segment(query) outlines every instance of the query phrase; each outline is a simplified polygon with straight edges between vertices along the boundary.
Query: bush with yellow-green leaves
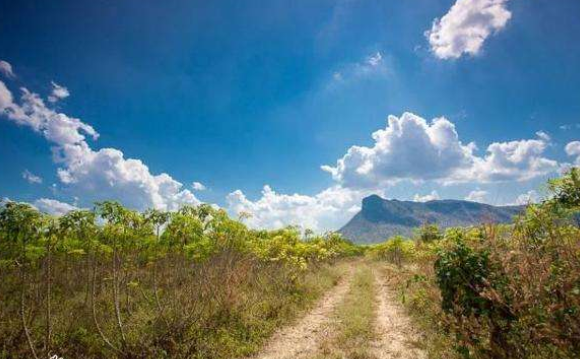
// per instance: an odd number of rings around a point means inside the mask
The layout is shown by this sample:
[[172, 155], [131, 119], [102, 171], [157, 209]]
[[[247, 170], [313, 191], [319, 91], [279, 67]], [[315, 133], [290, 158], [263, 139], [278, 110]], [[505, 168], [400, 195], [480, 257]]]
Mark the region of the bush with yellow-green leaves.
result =
[[372, 245], [367, 248], [367, 254], [372, 258], [379, 260], [383, 260], [400, 266], [405, 262], [410, 260], [416, 256], [417, 252], [415, 242], [401, 236], [395, 236], [390, 238], [386, 241], [378, 244]]
[[324, 265], [337, 258], [357, 254], [357, 247], [335, 234], [303, 237], [295, 227], [272, 231], [255, 231], [228, 217], [226, 212], [207, 205], [186, 206], [173, 213], [151, 210], [141, 213], [124, 207], [117, 202], [96, 203], [94, 210], [75, 210], [61, 217], [46, 216], [27, 204], [12, 202], [1, 203], [0, 211], [0, 358], [39, 358], [54, 355], [75, 358], [228, 358], [251, 353], [276, 326], [312, 301], [333, 283], [337, 275]]

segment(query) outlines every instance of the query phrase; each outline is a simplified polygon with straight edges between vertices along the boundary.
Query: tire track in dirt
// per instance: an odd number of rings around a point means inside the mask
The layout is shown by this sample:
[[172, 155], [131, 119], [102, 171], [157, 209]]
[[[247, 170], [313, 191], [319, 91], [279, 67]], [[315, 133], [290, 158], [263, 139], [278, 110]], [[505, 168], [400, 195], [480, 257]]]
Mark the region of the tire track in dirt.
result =
[[378, 306], [376, 320], [376, 330], [378, 339], [370, 344], [370, 351], [375, 358], [380, 359], [423, 359], [427, 358], [426, 353], [416, 345], [421, 339], [420, 332], [415, 328], [401, 306], [398, 305], [396, 297], [387, 284], [379, 270], [375, 269], [375, 274], [378, 296], [377, 294]]
[[257, 355], [252, 358], [257, 359], [284, 359], [307, 358], [316, 353], [319, 348], [319, 344], [330, 335], [329, 330], [332, 314], [337, 304], [341, 302], [348, 290], [353, 276], [354, 269], [352, 264], [336, 286], [323, 297], [314, 309], [313, 309], [291, 326], [283, 328], [272, 336], [262, 351]]

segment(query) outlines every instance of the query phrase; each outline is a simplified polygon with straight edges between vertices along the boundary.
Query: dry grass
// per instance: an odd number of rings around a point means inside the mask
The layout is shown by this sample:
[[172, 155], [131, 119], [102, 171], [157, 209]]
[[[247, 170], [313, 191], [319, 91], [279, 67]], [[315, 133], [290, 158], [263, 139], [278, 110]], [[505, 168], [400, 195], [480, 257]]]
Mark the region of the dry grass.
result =
[[[0, 285], [0, 358], [31, 358], [26, 332], [23, 329], [22, 317], [26, 322], [30, 339], [40, 353], [46, 351], [68, 358], [236, 358], [256, 352], [275, 329], [311, 306], [323, 294], [336, 283], [341, 272], [333, 266], [325, 265], [299, 272], [280, 264], [268, 264], [238, 253], [224, 253], [212, 257], [207, 263], [197, 264], [175, 256], [158, 261], [155, 268], [141, 267], [123, 271], [118, 288], [119, 317], [116, 313], [112, 272], [108, 262], [96, 262], [92, 271], [85, 261], [56, 260], [52, 263], [55, 275], [52, 279], [50, 348], [44, 348], [47, 330], [43, 317], [47, 306], [42, 268], [29, 269], [21, 283], [18, 275], [3, 270]], [[21, 308], [20, 292], [24, 294]]]
[[393, 264], [380, 264], [382, 275], [395, 294], [395, 298], [405, 309], [412, 322], [422, 333], [422, 339], [420, 345], [430, 359], [452, 359], [459, 358], [458, 354], [453, 350], [453, 340], [444, 333], [444, 314], [441, 309], [441, 296], [435, 280], [432, 258], [424, 258], [400, 267]]
[[334, 326], [330, 328], [332, 335], [322, 343], [317, 359], [347, 358], [352, 359], [369, 359], [374, 357], [370, 352], [369, 343], [376, 338], [375, 328], [376, 308], [376, 285], [374, 275], [369, 265], [363, 262], [359, 262], [350, 287], [342, 302], [335, 311], [333, 320]]

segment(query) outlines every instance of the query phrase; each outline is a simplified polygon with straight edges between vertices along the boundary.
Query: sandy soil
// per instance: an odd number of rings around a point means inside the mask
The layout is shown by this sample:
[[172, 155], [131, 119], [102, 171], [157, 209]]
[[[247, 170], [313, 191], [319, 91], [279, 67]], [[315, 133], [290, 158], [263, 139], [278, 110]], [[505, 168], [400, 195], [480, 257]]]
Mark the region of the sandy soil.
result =
[[370, 352], [378, 359], [422, 359], [427, 357], [425, 352], [417, 347], [417, 343], [421, 340], [421, 335], [412, 325], [409, 318], [404, 312], [403, 308], [399, 305], [395, 296], [389, 289], [380, 272], [376, 271], [377, 288], [378, 296], [378, 305], [376, 322], [377, 326], [377, 336], [379, 339], [371, 344]]
[[[343, 299], [348, 290], [355, 269], [351, 267], [347, 273], [337, 285], [323, 297], [316, 307], [301, 318], [297, 320], [295, 324], [282, 328], [272, 336], [262, 351], [252, 359], [306, 359], [314, 357], [320, 357], [322, 348], [321, 344], [331, 342], [334, 335], [333, 330], [337, 325], [333, 321], [333, 313], [336, 307]], [[427, 359], [427, 354], [417, 346], [421, 339], [421, 333], [413, 327], [408, 317], [389, 288], [380, 271], [375, 266], [374, 270], [377, 288], [376, 333], [377, 340], [368, 344], [369, 354], [375, 359]]]
[[256, 359], [265, 359], [308, 358], [316, 353], [320, 343], [330, 335], [329, 331], [332, 314], [337, 304], [341, 302], [348, 290], [353, 273], [353, 268], [350, 268], [337, 285], [332, 290], [327, 293], [314, 309], [301, 318], [293, 325], [283, 328], [272, 336], [261, 353], [254, 357]]

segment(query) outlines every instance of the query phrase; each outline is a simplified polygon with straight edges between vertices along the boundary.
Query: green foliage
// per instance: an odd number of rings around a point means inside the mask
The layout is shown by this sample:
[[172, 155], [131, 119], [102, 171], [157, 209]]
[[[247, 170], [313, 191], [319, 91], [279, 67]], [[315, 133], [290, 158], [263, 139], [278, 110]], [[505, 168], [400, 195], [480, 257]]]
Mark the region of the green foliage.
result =
[[[514, 219], [511, 225], [485, 225], [469, 228], [448, 228], [442, 238], [422, 241], [421, 236], [431, 232], [424, 227], [417, 232], [415, 249], [409, 266], [383, 266], [400, 292], [402, 301], [415, 321], [427, 333], [425, 342], [431, 357], [438, 358], [541, 358], [578, 358], [580, 353], [580, 231], [578, 219], [580, 191], [578, 169], [573, 169], [561, 178], [550, 181], [547, 189], [551, 191], [541, 203], [528, 205], [524, 213]], [[377, 249], [370, 247], [369, 254]]]
[[258, 231], [247, 228], [243, 223], [229, 218], [226, 212], [208, 205], [185, 206], [173, 213], [151, 210], [142, 213], [126, 208], [114, 200], [96, 203], [94, 210], [75, 210], [61, 217], [46, 216], [27, 204], [8, 202], [0, 204], [0, 299], [0, 348], [15, 358], [50, 356], [57, 347], [61, 356], [86, 358], [183, 357], [224, 358], [249, 354], [283, 319], [323, 293], [321, 268], [337, 258], [360, 254], [360, 249], [337, 234], [316, 235], [310, 231], [303, 236], [297, 228], [290, 227], [272, 231]]
[[448, 314], [449, 327], [457, 338], [456, 348], [466, 357], [498, 358], [526, 358], [551, 356], [566, 358], [576, 357], [580, 350], [580, 264], [580, 230], [569, 217], [578, 211], [580, 187], [577, 169], [573, 169], [560, 179], [550, 181], [551, 196], [540, 204], [530, 205], [511, 227], [485, 226], [467, 231], [458, 229], [449, 230], [442, 241], [434, 264], [436, 281], [441, 294], [441, 309]]
[[46, 223], [45, 219], [38, 211], [28, 204], [12, 202], [6, 202], [0, 209], [0, 259], [9, 262], [24, 264], [28, 258], [33, 260], [37, 251], [38, 242], [41, 238], [46, 228]]
[[425, 243], [431, 243], [439, 240], [443, 238], [443, 236], [439, 228], [436, 224], [424, 224], [417, 232], [417, 238], [420, 242]]
[[401, 266], [404, 262], [414, 257], [416, 253], [416, 247], [414, 242], [401, 236], [395, 236], [385, 241], [385, 242], [369, 246], [366, 252], [369, 256], [378, 260], [384, 260]]
[[565, 175], [560, 178], [551, 180], [549, 182], [549, 188], [552, 193], [552, 197], [548, 202], [551, 204], [556, 204], [561, 206], [564, 208], [576, 211], [580, 209], [580, 168], [576, 167], [572, 167]]
[[489, 251], [485, 250], [478, 251], [468, 246], [461, 231], [454, 231], [448, 235], [454, 243], [444, 250], [441, 250], [435, 263], [435, 269], [437, 278], [437, 282], [441, 291], [442, 299], [442, 307], [444, 311], [449, 312], [453, 310], [459, 311], [461, 315], [480, 315], [486, 312], [489, 308], [489, 301], [480, 295], [485, 288], [491, 271], [489, 256]]

